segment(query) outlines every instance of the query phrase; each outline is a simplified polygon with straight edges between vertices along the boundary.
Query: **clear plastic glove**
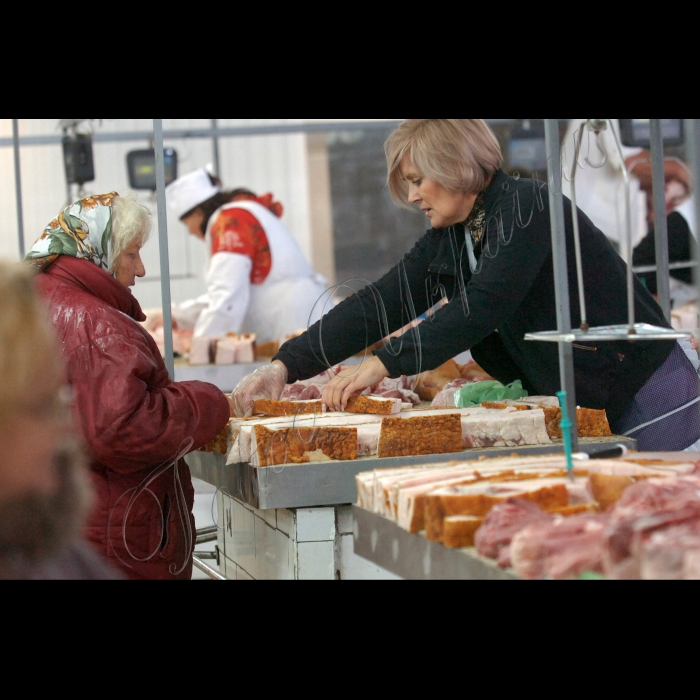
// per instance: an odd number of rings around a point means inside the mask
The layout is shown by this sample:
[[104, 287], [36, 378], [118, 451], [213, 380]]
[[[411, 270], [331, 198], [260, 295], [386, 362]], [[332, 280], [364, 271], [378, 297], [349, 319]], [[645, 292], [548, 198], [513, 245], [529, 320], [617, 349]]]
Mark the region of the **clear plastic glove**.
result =
[[242, 380], [232, 395], [236, 417], [249, 417], [253, 416], [254, 402], [259, 399], [280, 400], [287, 383], [288, 375], [288, 370], [281, 362], [277, 361], [260, 369]]

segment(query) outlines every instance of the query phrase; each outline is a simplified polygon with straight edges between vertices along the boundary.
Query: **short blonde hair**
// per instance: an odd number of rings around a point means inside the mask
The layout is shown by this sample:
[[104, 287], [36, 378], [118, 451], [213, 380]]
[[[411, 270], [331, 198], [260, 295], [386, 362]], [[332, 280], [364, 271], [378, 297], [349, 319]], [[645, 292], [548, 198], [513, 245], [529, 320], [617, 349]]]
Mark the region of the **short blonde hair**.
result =
[[483, 119], [407, 119], [391, 135], [385, 145], [388, 169], [388, 187], [393, 200], [400, 206], [412, 208], [408, 200], [408, 185], [403, 178], [401, 166], [406, 155], [421, 177], [433, 180], [450, 190], [471, 193], [479, 193], [486, 189], [491, 179], [501, 166], [503, 161], [502, 151], [496, 136]]
[[0, 262], [0, 354], [0, 424], [43, 383], [55, 382], [58, 386], [62, 378], [63, 364], [47, 316], [47, 311], [40, 301], [33, 283], [34, 272], [22, 265]]
[[150, 209], [139, 203], [135, 195], [127, 193], [127, 195], [115, 197], [112, 208], [112, 265], [114, 266], [122, 253], [134, 243], [139, 242], [141, 246], [145, 245], [149, 240], [152, 228], [152, 215]]

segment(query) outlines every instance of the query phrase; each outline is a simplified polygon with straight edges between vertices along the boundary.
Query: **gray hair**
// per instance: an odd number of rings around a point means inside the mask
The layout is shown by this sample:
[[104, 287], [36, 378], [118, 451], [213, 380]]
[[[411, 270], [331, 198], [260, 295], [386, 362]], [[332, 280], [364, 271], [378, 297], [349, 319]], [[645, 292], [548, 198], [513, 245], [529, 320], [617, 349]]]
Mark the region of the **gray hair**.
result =
[[115, 269], [118, 258], [134, 243], [138, 243], [142, 246], [148, 242], [152, 228], [152, 214], [149, 208], [139, 203], [134, 194], [115, 197], [112, 209], [113, 222], [112, 237], [112, 268]]
[[422, 177], [435, 181], [449, 190], [470, 193], [480, 193], [487, 187], [491, 179], [501, 166], [503, 161], [502, 150], [494, 133], [483, 119], [407, 119], [391, 135], [385, 145], [388, 169], [388, 187], [393, 200], [400, 206], [412, 208], [408, 200], [408, 186], [403, 177], [401, 166], [406, 156]]

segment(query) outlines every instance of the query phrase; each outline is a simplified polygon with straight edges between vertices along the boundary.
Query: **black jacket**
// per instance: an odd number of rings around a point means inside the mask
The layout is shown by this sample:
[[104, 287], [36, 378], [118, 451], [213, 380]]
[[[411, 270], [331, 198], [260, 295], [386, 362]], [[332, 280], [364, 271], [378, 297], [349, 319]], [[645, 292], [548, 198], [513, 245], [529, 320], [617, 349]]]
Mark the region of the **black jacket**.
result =
[[[429, 231], [406, 257], [380, 281], [340, 304], [304, 335], [285, 344], [276, 358], [288, 367], [291, 382], [316, 376], [330, 365], [336, 364], [368, 347], [432, 308], [444, 296], [451, 301], [417, 328], [376, 353], [393, 377], [431, 370], [468, 349], [487, 372], [505, 384], [520, 378], [531, 394], [553, 395], [561, 389], [557, 344], [524, 341], [525, 333], [557, 329], [548, 186], [529, 180], [516, 181], [500, 170], [486, 192], [485, 204], [488, 226], [474, 252], [479, 266], [471, 272], [464, 226]], [[672, 351], [673, 342], [623, 342], [575, 347], [576, 384], [578, 405], [607, 411], [613, 425]], [[581, 237], [589, 323], [592, 327], [627, 323], [626, 266], [602, 232], [581, 212]], [[565, 198], [565, 208], [572, 323], [576, 328], [580, 321], [570, 201]], [[635, 277], [637, 321], [668, 327], [661, 311], [651, 295]]]

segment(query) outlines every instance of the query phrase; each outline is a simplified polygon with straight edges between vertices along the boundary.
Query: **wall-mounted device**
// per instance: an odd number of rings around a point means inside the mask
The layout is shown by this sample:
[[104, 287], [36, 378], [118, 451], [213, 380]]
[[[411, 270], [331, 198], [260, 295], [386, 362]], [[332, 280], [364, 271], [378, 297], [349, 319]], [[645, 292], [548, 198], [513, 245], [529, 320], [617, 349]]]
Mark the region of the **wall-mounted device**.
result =
[[68, 184], [77, 184], [82, 187], [85, 183], [94, 181], [95, 176], [92, 135], [79, 133], [66, 134], [62, 140], [66, 175]]
[[[634, 148], [641, 148], [647, 150], [651, 148], [651, 132], [650, 119], [620, 119], [620, 125], [622, 141], [623, 145]], [[664, 146], [680, 146], [684, 144], [684, 119], [661, 119], [662, 134], [664, 139]]]
[[[154, 148], [127, 153], [127, 164], [130, 187], [135, 190], [149, 190], [155, 192], [157, 188], [156, 179], [156, 161]], [[166, 185], [170, 184], [178, 178], [178, 153], [173, 149], [167, 147], [164, 151], [165, 171], [165, 179]]]
[[508, 163], [511, 168], [518, 168], [527, 169], [531, 173], [546, 170], [547, 166], [546, 144], [543, 126], [532, 126], [529, 120], [523, 120], [523, 126], [511, 132]]

